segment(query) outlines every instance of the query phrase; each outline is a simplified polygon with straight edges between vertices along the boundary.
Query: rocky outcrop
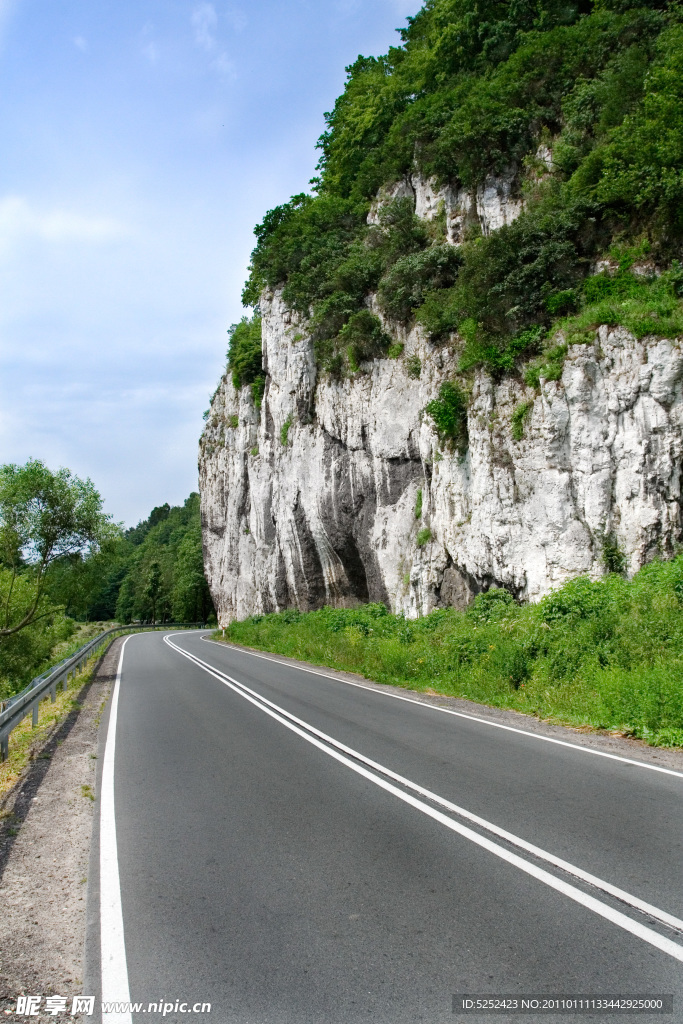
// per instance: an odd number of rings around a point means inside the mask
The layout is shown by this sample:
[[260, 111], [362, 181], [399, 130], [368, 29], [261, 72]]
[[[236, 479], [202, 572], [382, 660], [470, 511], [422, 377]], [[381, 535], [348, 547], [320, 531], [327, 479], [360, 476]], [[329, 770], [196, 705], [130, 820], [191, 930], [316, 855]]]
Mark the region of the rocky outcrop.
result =
[[438, 185], [435, 179], [427, 179], [416, 172], [381, 190], [368, 215], [368, 224], [379, 224], [382, 207], [393, 200], [407, 198], [414, 202], [416, 216], [431, 221], [443, 211], [446, 218], [446, 237], [451, 244], [459, 245], [468, 226], [477, 226], [484, 236], [515, 220], [522, 210], [522, 200], [517, 194], [518, 184], [514, 167], [510, 168], [507, 174], [498, 177], [490, 176], [475, 190]]
[[[429, 343], [417, 328], [400, 336], [405, 346], [402, 358], [375, 360], [354, 377], [337, 382], [317, 377], [312, 342], [276, 293], [264, 296], [262, 307], [266, 388], [261, 409], [255, 409], [248, 387], [237, 393], [226, 375], [217, 390], [200, 446], [199, 466], [207, 575], [220, 622], [293, 606], [303, 609], [379, 600], [412, 617], [442, 606], [464, 607], [479, 590], [503, 585], [521, 600], [536, 600], [574, 575], [603, 575], [606, 543], [622, 552], [631, 573], [657, 554], [669, 554], [681, 538], [681, 469], [683, 450], [683, 354], [678, 340], [636, 339], [623, 329], [600, 328], [593, 343], [570, 347], [561, 380], [542, 383], [538, 394], [515, 378], [496, 383], [482, 370], [474, 377], [468, 415], [469, 446], [464, 457], [440, 444], [425, 407], [457, 365], [457, 351]], [[529, 402], [522, 440], [512, 439], [513, 412]], [[425, 217], [438, 200], [425, 186], [420, 199]], [[415, 374], [415, 355], [421, 362], [419, 379]], [[502, 209], [504, 188], [496, 186]]]

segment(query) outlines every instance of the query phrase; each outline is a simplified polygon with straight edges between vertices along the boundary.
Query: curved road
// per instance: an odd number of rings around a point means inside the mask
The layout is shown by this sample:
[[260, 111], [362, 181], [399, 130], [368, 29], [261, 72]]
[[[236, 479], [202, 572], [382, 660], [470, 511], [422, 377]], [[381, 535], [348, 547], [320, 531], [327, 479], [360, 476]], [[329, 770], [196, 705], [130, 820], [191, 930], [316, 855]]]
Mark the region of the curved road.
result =
[[482, 1016], [453, 1010], [453, 994], [674, 994], [674, 1014], [625, 1019], [683, 1021], [683, 776], [476, 720], [210, 641], [198, 633], [137, 634], [125, 641], [117, 686], [102, 728], [100, 807], [90, 887], [86, 985], [100, 999], [140, 1002], [139, 1010], [110, 1009], [102, 1014], [105, 1023], [155, 1020], [154, 1004], [166, 1004], [164, 1021], [211, 1021], [215, 1024], [399, 1024], [501, 1020], [612, 1020], [610, 1013]]

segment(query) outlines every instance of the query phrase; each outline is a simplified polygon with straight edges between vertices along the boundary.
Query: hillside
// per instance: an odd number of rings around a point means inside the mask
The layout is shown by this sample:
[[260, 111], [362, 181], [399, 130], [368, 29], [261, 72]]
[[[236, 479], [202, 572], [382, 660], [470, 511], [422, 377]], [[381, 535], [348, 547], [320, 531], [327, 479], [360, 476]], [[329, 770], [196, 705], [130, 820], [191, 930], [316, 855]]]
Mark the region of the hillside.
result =
[[[402, 30], [403, 45], [376, 59], [360, 57], [348, 70], [347, 87], [327, 118], [315, 194], [298, 196], [268, 213], [256, 231], [258, 241], [243, 299], [255, 307], [264, 289], [281, 288], [285, 304], [308, 321], [320, 366], [335, 376], [355, 371], [364, 360], [387, 353], [392, 325], [420, 324], [432, 342], [444, 341], [457, 330], [463, 341], [459, 370], [483, 364], [496, 373], [519, 370], [520, 360], [539, 353], [561, 328], [564, 343], [583, 339], [587, 330], [601, 323], [625, 325], [637, 335], [679, 332], [681, 323], [679, 263], [682, 229], [683, 27], [676, 4], [448, 2], [433, 0]], [[558, 374], [559, 356], [551, 351], [546, 379]], [[232, 362], [237, 363], [243, 335], [237, 331]], [[377, 315], [368, 313], [369, 297], [376, 294]], [[413, 190], [424, 193], [416, 209]]]
[[207, 574], [220, 621], [292, 607], [307, 609], [375, 600], [413, 617], [437, 607], [465, 607], [482, 590], [502, 585], [520, 600], [536, 600], [574, 576], [636, 571], [653, 557], [672, 554], [681, 537], [679, 464], [683, 446], [679, 333], [683, 328], [681, 245], [683, 23], [676, 4], [429, 1], [401, 33], [401, 43], [382, 57], [361, 57], [349, 68], [346, 88], [328, 116], [314, 190], [270, 211], [259, 226], [243, 301], [253, 312], [232, 328], [227, 370], [214, 396], [199, 451]]

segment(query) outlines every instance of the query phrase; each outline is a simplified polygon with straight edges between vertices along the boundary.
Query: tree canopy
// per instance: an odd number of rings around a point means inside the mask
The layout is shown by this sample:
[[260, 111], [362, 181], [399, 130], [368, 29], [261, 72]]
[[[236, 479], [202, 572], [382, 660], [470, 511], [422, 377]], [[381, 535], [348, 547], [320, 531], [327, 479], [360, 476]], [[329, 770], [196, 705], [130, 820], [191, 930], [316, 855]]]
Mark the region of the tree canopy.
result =
[[[0, 624], [0, 641], [27, 627], [40, 612], [46, 589], [48, 571], [53, 564], [70, 556], [98, 550], [102, 544], [116, 536], [117, 530], [109, 516], [102, 512], [102, 499], [90, 480], [82, 480], [65, 468], [53, 473], [40, 460], [30, 460], [23, 466], [11, 464], [0, 467], [0, 558], [9, 577], [4, 595], [2, 620]], [[17, 577], [22, 577], [18, 588]]]
[[[374, 292], [385, 319], [401, 324], [419, 323], [437, 344], [457, 332], [466, 343], [462, 369], [483, 362], [496, 373], [509, 372], [538, 350], [563, 317], [581, 313], [591, 302], [583, 286], [597, 258], [645, 244], [658, 269], [674, 270], [683, 242], [683, 29], [680, 5], [672, 0], [512, 0], [428, 0], [401, 32], [401, 43], [379, 57], [360, 56], [348, 67], [345, 89], [326, 118], [313, 194], [299, 194], [267, 213], [255, 232], [257, 241], [242, 301], [255, 307], [263, 288], [282, 287], [284, 301], [308, 321], [321, 367], [333, 374], [357, 373], [359, 352], [365, 360], [383, 354], [380, 323], [364, 313]], [[417, 172], [441, 186], [473, 194], [492, 176], [506, 176], [525, 206], [517, 221], [484, 238], [477, 217], [466, 225], [456, 258], [446, 245], [445, 214], [426, 224], [415, 217], [410, 198], [384, 203], [377, 223], [367, 224], [367, 214], [378, 191]], [[659, 298], [640, 292], [640, 312], [660, 315]], [[663, 301], [683, 315], [677, 284]], [[610, 315], [622, 323], [616, 303]]]

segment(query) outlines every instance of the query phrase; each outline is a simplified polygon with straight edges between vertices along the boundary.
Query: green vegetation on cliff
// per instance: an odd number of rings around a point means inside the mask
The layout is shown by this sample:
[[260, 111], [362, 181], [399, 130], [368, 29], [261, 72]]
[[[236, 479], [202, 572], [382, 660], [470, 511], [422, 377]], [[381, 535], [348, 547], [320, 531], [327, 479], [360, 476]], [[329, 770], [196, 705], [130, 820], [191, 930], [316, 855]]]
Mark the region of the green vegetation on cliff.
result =
[[[282, 287], [286, 303], [309, 321], [321, 365], [334, 375], [357, 371], [362, 361], [386, 354], [390, 341], [365, 302], [373, 291], [385, 316], [396, 323], [418, 321], [436, 344], [457, 333], [463, 341], [461, 371], [483, 362], [496, 374], [515, 372], [531, 359], [555, 373], [563, 359], [551, 337], [560, 326], [573, 333], [572, 341], [586, 341], [598, 322], [619, 323], [643, 333], [679, 333], [683, 324], [680, 271], [676, 262], [683, 240], [683, 18], [677, 2], [606, 0], [558, 3], [553, 0], [429, 0], [401, 33], [401, 43], [382, 57], [360, 57], [349, 67], [346, 88], [327, 117], [327, 129], [319, 141], [321, 157], [313, 195], [300, 194], [268, 213], [260, 225], [243, 302], [256, 306], [263, 287]], [[445, 212], [426, 223], [415, 218], [411, 199], [398, 198], [380, 205], [378, 223], [367, 225], [367, 215], [378, 190], [416, 172], [471, 195], [492, 175], [511, 176], [525, 209], [515, 222], [484, 238], [477, 218], [464, 225], [462, 245], [447, 245]], [[590, 267], [615, 249], [643, 254], [638, 276], [620, 262], [619, 283], [610, 285], [612, 266], [596, 275]], [[668, 272], [657, 280], [655, 268]]]
[[383, 604], [344, 610], [328, 608], [304, 614], [294, 610], [234, 622], [226, 630], [226, 640], [363, 675], [376, 681], [457, 696], [570, 724], [617, 730], [661, 746], [683, 745], [683, 555], [670, 562], [652, 562], [629, 582], [616, 572], [598, 581], [575, 579], [536, 605], [519, 606], [505, 589], [492, 589], [477, 596], [467, 611], [439, 610], [413, 621], [389, 614]]
[[227, 364], [231, 374], [234, 387], [238, 389], [245, 385], [250, 385], [255, 405], [260, 405], [265, 383], [265, 375], [262, 362], [261, 317], [257, 314], [251, 318], [243, 317], [240, 322], [231, 326], [228, 332], [230, 340], [227, 356]]

